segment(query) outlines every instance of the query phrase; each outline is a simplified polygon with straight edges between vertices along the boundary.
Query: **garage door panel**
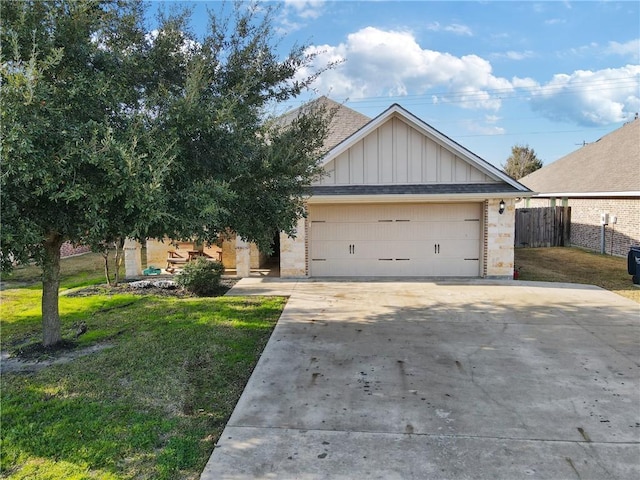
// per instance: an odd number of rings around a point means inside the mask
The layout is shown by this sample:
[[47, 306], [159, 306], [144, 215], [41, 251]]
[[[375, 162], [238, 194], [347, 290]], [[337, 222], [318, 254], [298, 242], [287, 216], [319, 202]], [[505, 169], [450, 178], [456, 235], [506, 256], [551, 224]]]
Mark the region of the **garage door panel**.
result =
[[312, 206], [314, 221], [343, 222], [349, 223], [355, 220], [362, 222], [376, 222], [380, 220], [395, 220], [424, 221], [430, 222], [435, 221], [461, 221], [474, 219], [479, 220], [482, 215], [482, 204], [430, 204], [426, 209], [424, 204], [415, 204], [403, 205], [393, 204], [391, 205], [318, 205]]
[[348, 262], [340, 261], [330, 259], [322, 261], [312, 261], [311, 266], [312, 272], [314, 276], [360, 276], [364, 275], [369, 276], [388, 276], [389, 265], [381, 261], [377, 261], [373, 262], [369, 259], [353, 259]]
[[389, 250], [385, 244], [370, 239], [367, 241], [363, 241], [348, 243], [341, 241], [325, 241], [313, 246], [311, 250], [311, 258], [324, 260], [331, 259], [364, 260], [375, 260], [389, 257]]
[[386, 205], [310, 206], [311, 229], [310, 236], [310, 267], [312, 276], [477, 276], [480, 272], [481, 230], [482, 204], [405, 204], [399, 205]]
[[450, 259], [455, 258], [479, 258], [479, 254], [480, 252], [478, 243], [474, 241], [469, 241], [454, 239], [438, 243], [438, 257]]
[[351, 252], [347, 243], [343, 241], [325, 241], [321, 242], [316, 242], [311, 249], [311, 260], [320, 259], [324, 260], [329, 259], [347, 259], [351, 256]]
[[479, 270], [479, 260], [461, 260], [453, 262], [449, 259], [438, 258], [430, 265], [430, 269], [433, 273], [430, 275], [437, 276], [478, 276]]
[[374, 262], [364, 259], [360, 259], [347, 263], [334, 260], [314, 261], [312, 267], [315, 276], [361, 276], [366, 271], [366, 276], [389, 277], [413, 276], [420, 277], [461, 277], [478, 276], [479, 261], [462, 261], [452, 262], [448, 260], [420, 260], [411, 262], [398, 260], [387, 260], [381, 259]]
[[480, 239], [480, 229], [478, 223], [468, 222], [463, 221], [461, 222], [452, 222], [448, 224], [442, 224], [441, 233], [441, 238], [452, 239], [457, 239], [462, 238], [476, 241]]

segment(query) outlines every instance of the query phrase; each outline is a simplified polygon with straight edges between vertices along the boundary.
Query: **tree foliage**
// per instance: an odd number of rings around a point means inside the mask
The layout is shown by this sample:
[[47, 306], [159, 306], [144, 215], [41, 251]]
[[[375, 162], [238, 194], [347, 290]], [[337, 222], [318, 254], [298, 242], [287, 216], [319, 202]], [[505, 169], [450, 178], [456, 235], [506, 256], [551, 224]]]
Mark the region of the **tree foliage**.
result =
[[212, 14], [208, 33], [202, 40], [189, 33], [188, 15], [176, 14], [160, 19], [160, 27], [150, 53], [152, 57], [171, 59], [153, 81], [152, 89], [156, 92], [169, 91], [169, 95], [156, 93], [147, 98], [149, 108], [157, 113], [157, 128], [174, 139], [177, 158], [189, 160], [173, 163], [169, 180], [165, 184], [167, 195], [173, 200], [168, 202], [166, 211], [172, 222], [162, 219], [150, 228], [153, 237], [192, 238], [205, 242], [214, 242], [221, 232], [229, 229], [267, 250], [277, 230], [292, 233], [296, 220], [303, 214], [302, 191], [320, 172], [317, 164], [327, 127], [327, 112], [311, 108], [284, 128], [276, 122], [267, 120], [266, 113], [273, 104], [296, 97], [314, 77], [295, 81], [296, 72], [313, 60], [302, 47], [295, 47], [283, 61], [274, 52], [275, 37], [272, 28], [272, 10], [254, 5], [238, 4], [232, 16], [221, 19]]
[[238, 2], [230, 16], [211, 15], [208, 33], [199, 39], [191, 31], [189, 10], [158, 17], [158, 29], [152, 34], [144, 29], [144, 5], [138, 0], [68, 0], [50, 1], [5, 2], [2, 7], [1, 45], [2, 173], [0, 177], [2, 226], [0, 259], [3, 271], [34, 258], [43, 266], [43, 318], [45, 346], [61, 340], [57, 305], [60, 246], [64, 241], [88, 244], [98, 250], [129, 237], [190, 238], [205, 242], [214, 242], [220, 232], [231, 230], [266, 249], [277, 230], [292, 233], [297, 218], [303, 214], [302, 193], [319, 172], [317, 164], [327, 126], [326, 112], [309, 109], [285, 128], [265, 115], [274, 104], [296, 97], [314, 77], [297, 80], [298, 71], [314, 60], [299, 46], [282, 59], [275, 53], [276, 38], [272, 30], [272, 9]]
[[81, 0], [53, 2], [8, 2], [3, 4], [2, 45], [2, 171], [1, 180], [2, 252], [1, 261], [4, 270], [11, 268], [13, 262], [38, 261], [43, 267], [43, 321], [45, 346], [57, 343], [61, 338], [57, 305], [60, 246], [65, 241], [91, 244], [108, 237], [123, 217], [130, 220], [126, 233], [136, 230], [144, 219], [138, 205], [146, 205], [142, 197], [160, 192], [161, 173], [168, 160], [154, 151], [154, 140], [138, 108], [139, 95], [135, 72], [145, 32], [140, 28], [142, 11], [139, 3], [131, 2]]
[[543, 165], [542, 161], [536, 156], [534, 149], [528, 146], [516, 145], [511, 148], [511, 154], [503, 166], [503, 169], [508, 175], [517, 180], [541, 168]]

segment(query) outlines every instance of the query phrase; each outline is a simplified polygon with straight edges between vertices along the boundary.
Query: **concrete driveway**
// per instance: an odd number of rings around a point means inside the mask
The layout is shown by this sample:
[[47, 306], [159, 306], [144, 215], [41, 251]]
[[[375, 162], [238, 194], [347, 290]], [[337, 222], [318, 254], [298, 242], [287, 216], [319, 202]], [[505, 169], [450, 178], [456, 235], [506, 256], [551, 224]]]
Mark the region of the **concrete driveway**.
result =
[[631, 479], [640, 478], [640, 305], [597, 287], [530, 282], [452, 281], [288, 281], [250, 278], [240, 281], [229, 294], [285, 294], [291, 297], [261, 358], [201, 478], [206, 480], [237, 479]]

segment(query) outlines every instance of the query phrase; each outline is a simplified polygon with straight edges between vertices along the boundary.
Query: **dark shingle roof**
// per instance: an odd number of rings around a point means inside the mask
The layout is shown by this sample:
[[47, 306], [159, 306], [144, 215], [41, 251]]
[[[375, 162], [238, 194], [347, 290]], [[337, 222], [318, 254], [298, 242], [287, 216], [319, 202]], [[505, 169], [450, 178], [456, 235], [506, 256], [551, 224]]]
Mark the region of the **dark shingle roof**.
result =
[[331, 185], [313, 186], [310, 189], [312, 195], [401, 195], [405, 194], [409, 195], [426, 194], [487, 194], [514, 193], [520, 191], [515, 188], [506, 184], [502, 183], [472, 184], [401, 184], [379, 185]]
[[580, 193], [640, 191], [640, 120], [636, 119], [624, 125], [620, 128], [606, 135], [595, 142], [588, 144], [558, 160], [520, 179], [519, 182], [536, 192], [543, 193]]

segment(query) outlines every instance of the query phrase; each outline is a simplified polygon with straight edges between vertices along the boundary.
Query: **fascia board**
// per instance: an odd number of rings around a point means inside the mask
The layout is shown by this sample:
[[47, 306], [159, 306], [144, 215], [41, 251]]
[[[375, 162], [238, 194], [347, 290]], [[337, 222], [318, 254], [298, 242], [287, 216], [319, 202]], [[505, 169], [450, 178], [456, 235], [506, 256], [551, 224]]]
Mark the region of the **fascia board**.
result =
[[531, 198], [548, 198], [552, 197], [557, 198], [565, 197], [570, 198], [588, 198], [595, 197], [604, 198], [627, 197], [640, 197], [640, 191], [622, 191], [618, 192], [566, 192], [536, 193], [531, 196]]
[[309, 204], [353, 203], [405, 203], [428, 202], [455, 202], [484, 201], [490, 199], [515, 199], [522, 198], [522, 192], [510, 192], [508, 193], [492, 194], [490, 195], [473, 193], [457, 194], [429, 194], [431, 195], [419, 194], [387, 195], [315, 195], [307, 197], [305, 202]]
[[461, 158], [465, 158], [481, 170], [494, 177], [505, 182], [523, 192], [529, 192], [528, 188], [515, 180], [499, 169], [437, 130], [410, 112], [398, 105], [395, 105], [403, 115], [405, 119], [410, 120], [414, 127], [426, 134], [434, 137], [440, 142], [458, 154]]

